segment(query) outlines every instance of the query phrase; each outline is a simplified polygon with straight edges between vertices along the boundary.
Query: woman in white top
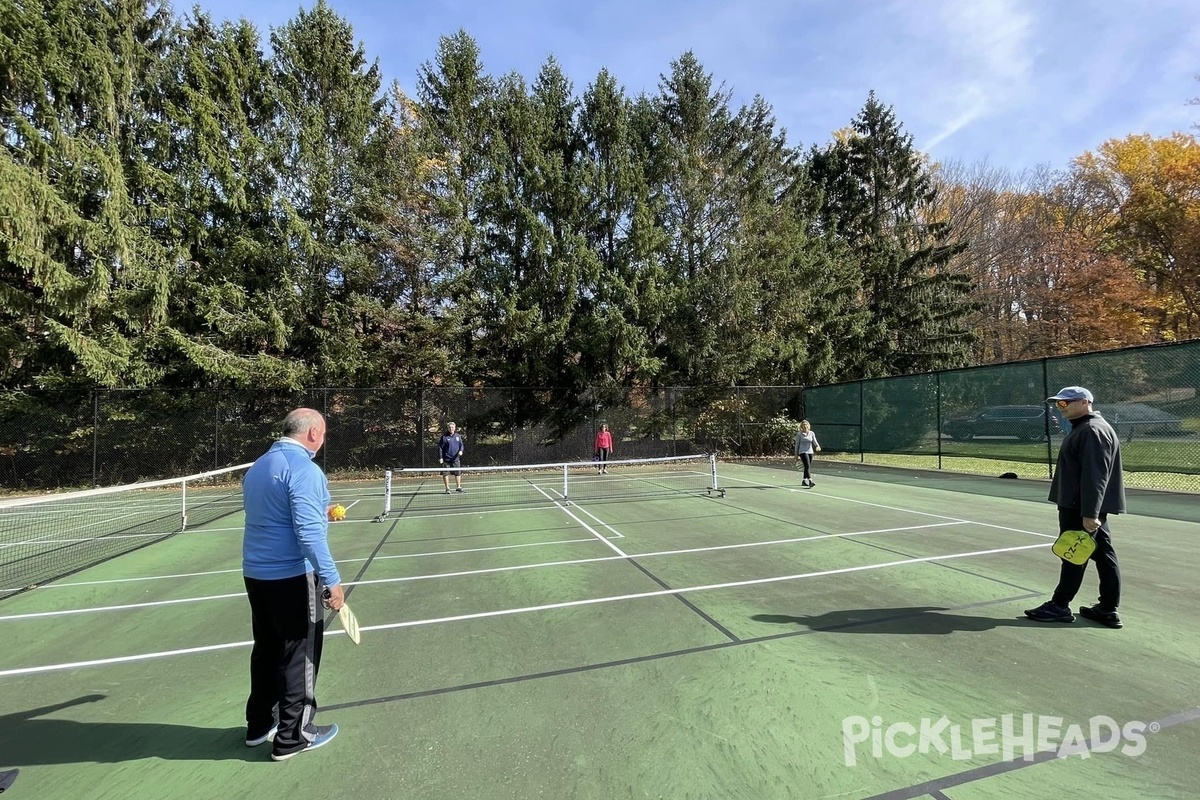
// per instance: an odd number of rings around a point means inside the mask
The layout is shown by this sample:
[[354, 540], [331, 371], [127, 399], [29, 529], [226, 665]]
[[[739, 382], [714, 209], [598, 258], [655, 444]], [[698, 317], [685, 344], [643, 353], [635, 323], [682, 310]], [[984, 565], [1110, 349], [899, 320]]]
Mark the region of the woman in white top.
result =
[[815, 486], [811, 476], [811, 468], [814, 451], [819, 452], [821, 448], [808, 420], [802, 420], [800, 430], [795, 439], [795, 452], [802, 462], [804, 472], [802, 486], [811, 487]]

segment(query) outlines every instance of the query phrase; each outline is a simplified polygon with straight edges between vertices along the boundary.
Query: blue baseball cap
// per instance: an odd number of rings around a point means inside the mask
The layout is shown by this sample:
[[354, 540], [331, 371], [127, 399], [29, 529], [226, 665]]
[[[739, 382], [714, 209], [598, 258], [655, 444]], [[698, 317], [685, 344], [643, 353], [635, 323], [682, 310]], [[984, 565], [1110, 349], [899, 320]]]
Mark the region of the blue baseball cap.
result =
[[1090, 402], [1094, 400], [1092, 393], [1086, 388], [1078, 386], [1069, 386], [1062, 389], [1055, 395], [1046, 399], [1050, 401], [1059, 400], [1073, 401], [1078, 400], [1086, 400]]

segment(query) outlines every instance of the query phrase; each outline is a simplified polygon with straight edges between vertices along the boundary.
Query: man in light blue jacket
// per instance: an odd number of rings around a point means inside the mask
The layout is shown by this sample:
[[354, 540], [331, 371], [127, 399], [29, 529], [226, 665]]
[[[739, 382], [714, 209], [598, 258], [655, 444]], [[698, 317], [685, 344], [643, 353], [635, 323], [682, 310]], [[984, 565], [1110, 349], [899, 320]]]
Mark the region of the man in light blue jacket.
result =
[[321, 413], [302, 407], [285, 416], [282, 436], [248, 471], [243, 480], [245, 523], [243, 546], [243, 576], [251, 609], [254, 645], [251, 656], [251, 687], [246, 709], [248, 747], [274, 740], [272, 759], [280, 761], [327, 743], [337, 734], [337, 725], [315, 726], [313, 719], [316, 711], [315, 686], [321, 655], [324, 627], [322, 605], [335, 611], [345, 603], [339, 574], [328, 547], [328, 517], [331, 500], [326, 476], [313, 460], [325, 441], [326, 423]]

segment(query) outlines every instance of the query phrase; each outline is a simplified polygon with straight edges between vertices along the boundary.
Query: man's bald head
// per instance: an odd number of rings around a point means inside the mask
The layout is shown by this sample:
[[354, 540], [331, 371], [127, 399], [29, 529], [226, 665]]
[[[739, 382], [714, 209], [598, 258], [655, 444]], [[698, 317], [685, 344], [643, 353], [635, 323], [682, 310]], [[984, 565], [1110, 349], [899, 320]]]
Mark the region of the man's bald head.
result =
[[285, 417], [283, 425], [283, 435], [299, 442], [312, 452], [318, 451], [324, 443], [326, 430], [326, 423], [322, 414], [314, 409], [308, 408], [296, 408]]

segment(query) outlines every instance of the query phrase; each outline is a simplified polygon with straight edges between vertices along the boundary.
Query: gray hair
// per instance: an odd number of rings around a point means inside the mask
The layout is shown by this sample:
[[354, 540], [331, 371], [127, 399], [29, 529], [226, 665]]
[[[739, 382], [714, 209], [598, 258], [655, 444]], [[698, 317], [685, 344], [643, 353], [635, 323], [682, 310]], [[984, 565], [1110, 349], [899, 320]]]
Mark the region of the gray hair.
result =
[[322, 423], [323, 418], [320, 412], [310, 408], [297, 408], [286, 416], [283, 423], [283, 435], [289, 437], [295, 437], [304, 435], [312, 428]]

